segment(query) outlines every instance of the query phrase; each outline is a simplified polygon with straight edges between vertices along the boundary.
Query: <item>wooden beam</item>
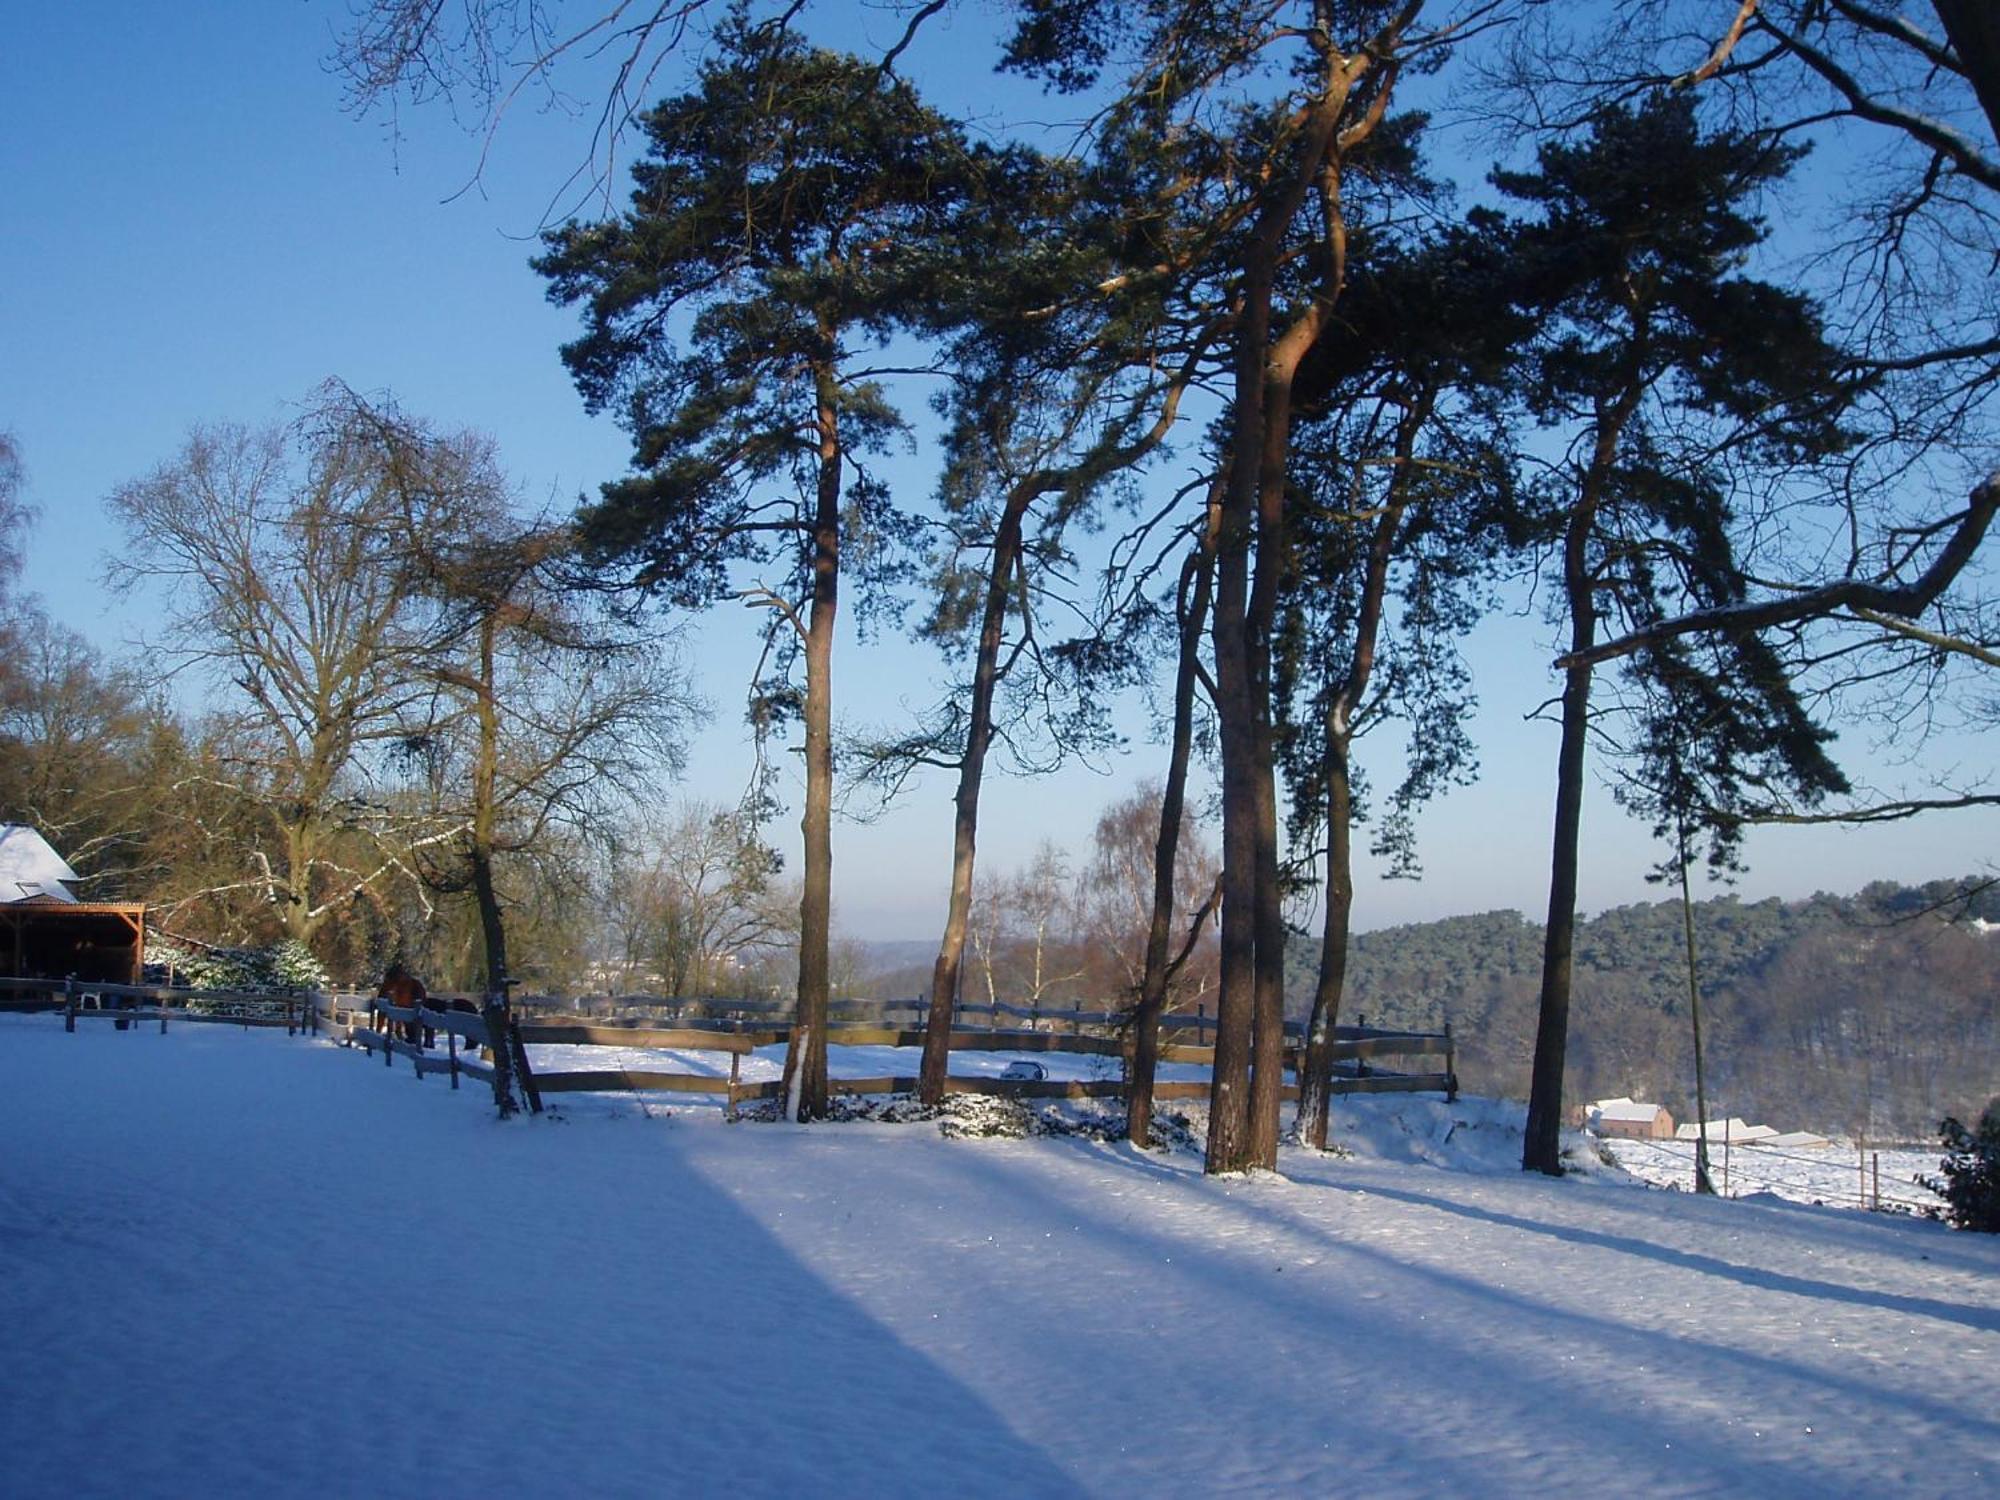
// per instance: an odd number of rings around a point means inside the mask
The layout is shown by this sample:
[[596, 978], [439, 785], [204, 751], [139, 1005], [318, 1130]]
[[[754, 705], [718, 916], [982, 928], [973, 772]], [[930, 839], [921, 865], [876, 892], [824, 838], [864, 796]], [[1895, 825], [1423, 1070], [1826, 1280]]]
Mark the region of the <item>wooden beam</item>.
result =
[[519, 1028], [523, 1041], [530, 1044], [557, 1045], [614, 1046], [676, 1050], [695, 1050], [747, 1055], [753, 1052], [757, 1044], [754, 1036], [692, 1029], [642, 1029], [573, 1024], [525, 1023]]

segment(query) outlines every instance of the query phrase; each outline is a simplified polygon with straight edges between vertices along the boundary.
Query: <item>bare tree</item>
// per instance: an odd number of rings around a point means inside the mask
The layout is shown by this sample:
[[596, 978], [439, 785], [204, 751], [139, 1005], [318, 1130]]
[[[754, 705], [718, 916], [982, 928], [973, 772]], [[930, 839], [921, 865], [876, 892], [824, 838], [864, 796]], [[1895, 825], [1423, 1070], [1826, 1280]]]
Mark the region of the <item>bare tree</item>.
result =
[[203, 671], [228, 698], [226, 746], [232, 790], [255, 803], [262, 832], [233, 883], [256, 891], [278, 909], [289, 935], [309, 942], [331, 914], [406, 867], [402, 855], [381, 846], [362, 868], [350, 863], [340, 836], [371, 821], [357, 766], [361, 752], [400, 738], [425, 717], [430, 690], [423, 668], [436, 642], [423, 636], [411, 609], [411, 538], [448, 523], [456, 495], [401, 486], [368, 405], [345, 387], [332, 383], [288, 426], [256, 430], [228, 425], [196, 429], [175, 458], [114, 492], [109, 505], [126, 530], [127, 546], [110, 570], [114, 584], [164, 584], [175, 611], [168, 632], [182, 667]]
[[150, 830], [158, 817], [158, 790], [146, 775], [152, 740], [166, 718], [134, 671], [108, 665], [80, 635], [29, 608], [5, 625], [15, 633], [0, 680], [0, 816], [36, 827], [58, 847], [94, 893], [122, 890], [143, 857]]
[[1039, 843], [1032, 861], [1007, 881], [1004, 902], [1011, 983], [1007, 990], [1013, 1000], [1038, 1009], [1051, 1002], [1059, 990], [1081, 976], [1084, 967], [1078, 963], [1073, 939], [1077, 928], [1076, 892], [1068, 853], [1051, 839]]
[[[679, 767], [679, 731], [699, 713], [667, 644], [608, 610], [593, 607], [603, 596], [567, 587], [561, 568], [570, 546], [567, 532], [512, 522], [504, 482], [492, 468], [463, 491], [468, 502], [457, 535], [420, 538], [421, 558], [439, 619], [432, 633], [440, 642], [426, 669], [440, 691], [433, 727], [403, 744], [422, 747], [430, 766], [434, 820], [455, 830], [449, 841], [427, 838], [419, 864], [433, 887], [472, 893], [481, 922], [486, 989], [497, 994], [511, 977], [501, 887], [502, 867], [545, 860], [599, 835], [622, 808], [636, 805], [660, 775]], [[448, 477], [455, 462], [453, 449], [419, 427], [404, 427], [412, 465], [441, 463]]]
[[[398, 132], [402, 105], [436, 104], [450, 111], [479, 137], [478, 160], [461, 192], [477, 186], [502, 123], [521, 105], [582, 116], [592, 120], [585, 150], [566, 182], [556, 190], [546, 221], [561, 220], [595, 196], [607, 211], [618, 175], [620, 146], [709, 4], [707, 0], [608, 0], [568, 15], [559, 0], [357, 0], [329, 60], [346, 82], [346, 109], [359, 118], [385, 111]], [[600, 97], [589, 103], [583, 91], [595, 89]]]
[[26, 476], [17, 441], [10, 432], [0, 431], [0, 611], [4, 611], [9, 602], [8, 592], [21, 568], [23, 535], [33, 516], [33, 511], [22, 498]]
[[721, 994], [729, 976], [750, 966], [762, 951], [792, 939], [797, 915], [783, 904], [789, 892], [776, 880], [781, 858], [743, 813], [701, 801], [687, 801], [666, 817], [643, 827], [638, 839], [614, 855], [612, 908], [627, 972], [654, 975], [672, 998]]
[[[1093, 831], [1091, 857], [1079, 879], [1082, 932], [1093, 1001], [1125, 1008], [1139, 996], [1146, 974], [1156, 886], [1156, 865], [1164, 788], [1158, 780], [1147, 780], [1103, 810]], [[1174, 887], [1183, 894], [1170, 926], [1176, 935], [1192, 927], [1200, 934], [1201, 919], [1212, 911], [1204, 901], [1219, 875], [1218, 862], [1191, 818], [1179, 823]], [[1211, 992], [1215, 984], [1213, 939], [1199, 947], [1198, 957], [1184, 954], [1168, 981], [1167, 1004]]]

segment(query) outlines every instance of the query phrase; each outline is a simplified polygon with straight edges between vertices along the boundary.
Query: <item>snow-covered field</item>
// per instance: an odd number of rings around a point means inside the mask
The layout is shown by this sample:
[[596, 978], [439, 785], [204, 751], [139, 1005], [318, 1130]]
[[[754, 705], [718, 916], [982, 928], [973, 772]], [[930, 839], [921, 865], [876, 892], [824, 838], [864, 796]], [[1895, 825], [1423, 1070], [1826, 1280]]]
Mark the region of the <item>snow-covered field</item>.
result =
[[[1842, 1141], [1822, 1148], [1792, 1149], [1755, 1146], [1711, 1147], [1710, 1178], [1717, 1191], [1735, 1197], [1769, 1194], [1799, 1202], [1858, 1207], [1881, 1205], [1884, 1210], [1919, 1212], [1940, 1210], [1943, 1199], [1916, 1182], [1918, 1177], [1940, 1177], [1940, 1150], [1863, 1150]], [[1623, 1169], [1654, 1185], [1691, 1189], [1694, 1177], [1695, 1142], [1610, 1140], [1605, 1143]]]
[[1082, 1139], [944, 1140], [930, 1125], [728, 1126], [716, 1111], [624, 1096], [566, 1096], [559, 1117], [498, 1123], [479, 1097], [311, 1040], [211, 1028], [63, 1031], [58, 1017], [0, 1017], [0, 1490], [9, 1496], [295, 1495], [1092, 1494], [1528, 1495], [1567, 1489], [1639, 1495], [1964, 1496], [2000, 1489], [2000, 1240], [1853, 1210], [1643, 1191], [1609, 1170], [1553, 1181], [1521, 1175], [1513, 1111], [1477, 1101], [1361, 1101], [1341, 1114], [1351, 1158], [1287, 1153], [1281, 1176], [1206, 1180], [1193, 1156], [1156, 1157]]

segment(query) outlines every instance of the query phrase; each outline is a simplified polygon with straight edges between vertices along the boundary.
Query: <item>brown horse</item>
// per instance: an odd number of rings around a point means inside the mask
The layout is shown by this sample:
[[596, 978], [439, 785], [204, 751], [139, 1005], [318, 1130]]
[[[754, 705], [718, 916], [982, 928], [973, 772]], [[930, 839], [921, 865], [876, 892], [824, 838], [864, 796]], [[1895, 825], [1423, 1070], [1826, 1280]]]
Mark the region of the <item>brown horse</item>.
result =
[[[414, 1008], [422, 1005], [428, 1000], [428, 992], [423, 983], [398, 960], [389, 964], [378, 988], [377, 999], [386, 999], [399, 1008]], [[435, 1031], [415, 1021], [399, 1023], [404, 1041], [427, 1048], [435, 1043]], [[382, 1019], [378, 1011], [376, 1019], [378, 1029], [382, 1029]]]

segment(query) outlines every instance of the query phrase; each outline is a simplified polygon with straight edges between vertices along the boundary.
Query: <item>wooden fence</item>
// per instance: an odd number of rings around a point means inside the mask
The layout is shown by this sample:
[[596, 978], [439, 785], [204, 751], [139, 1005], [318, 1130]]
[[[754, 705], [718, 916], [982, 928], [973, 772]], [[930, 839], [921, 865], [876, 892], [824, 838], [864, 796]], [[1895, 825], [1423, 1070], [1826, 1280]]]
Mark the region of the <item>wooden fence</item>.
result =
[[[462, 1076], [494, 1082], [493, 1049], [503, 1047], [521, 1091], [535, 1111], [545, 1093], [635, 1091], [717, 1096], [732, 1115], [741, 1103], [779, 1097], [779, 1081], [742, 1079], [741, 1060], [760, 1047], [785, 1044], [792, 1028], [776, 1021], [790, 1009], [777, 1002], [699, 1002], [704, 1015], [687, 1016], [688, 1005], [633, 997], [653, 1015], [574, 1022], [530, 1017], [552, 1015], [553, 1003], [521, 1005], [501, 1037], [494, 1037], [484, 1016], [458, 1008], [400, 1008], [366, 995], [285, 994], [0, 978], [0, 1012], [61, 1012], [71, 1032], [80, 1020], [109, 1019], [122, 1030], [137, 1021], [225, 1024], [325, 1034], [382, 1055], [385, 1067], [405, 1058], [418, 1078], [444, 1075], [456, 1089]], [[1451, 1035], [1342, 1026], [1335, 1041], [1335, 1093], [1439, 1092], [1456, 1097], [1455, 1046]], [[1054, 1011], [999, 1005], [958, 1007], [955, 1019], [981, 1014], [1025, 1019], [1059, 1029], [954, 1027], [949, 1036], [950, 1050], [964, 1052], [1054, 1053], [1124, 1059], [1130, 1047], [1121, 1016], [1114, 1012]], [[534, 1044], [711, 1053], [727, 1058], [728, 1075], [632, 1069], [536, 1070], [527, 1049]], [[1073, 1080], [952, 1076], [947, 1092], [1036, 1100], [1123, 1097], [1123, 1077]], [[874, 1015], [878, 1023], [850, 1020], [829, 1025], [828, 1046], [922, 1049], [923, 1030], [880, 1023], [895, 1011], [927, 1010], [922, 1002], [844, 1002], [839, 1011]], [[914, 1091], [915, 1075], [832, 1078], [834, 1092], [856, 1095]], [[1213, 1067], [1214, 1046], [1168, 1039], [1160, 1044], [1159, 1061]], [[1211, 1086], [1205, 1078], [1156, 1081], [1156, 1100], [1205, 1099]], [[1163, 1016], [1163, 1030], [1202, 1033], [1214, 1026], [1211, 1018]], [[443, 1053], [396, 1035], [399, 1025], [425, 1028], [443, 1041]], [[1441, 1065], [1419, 1073], [1384, 1070], [1380, 1059], [1436, 1059]], [[1297, 1027], [1288, 1024], [1287, 1068], [1298, 1066]], [[677, 1014], [671, 1026], [658, 1024], [660, 1011]], [[469, 996], [434, 996], [440, 1007]]]
[[110, 1019], [118, 1029], [127, 1029], [135, 1021], [156, 1021], [163, 1033], [170, 1022], [231, 1024], [247, 1028], [284, 1028], [293, 1035], [311, 1025], [312, 1002], [309, 996], [107, 983], [97, 981], [0, 978], [0, 1013], [63, 1013], [67, 1030], [74, 1032], [79, 1020]]
[[[524, 1088], [538, 1093], [640, 1091], [717, 1096], [731, 1114], [744, 1102], [779, 1098], [782, 1085], [776, 1080], [744, 1081], [741, 1060], [760, 1047], [785, 1044], [792, 1028], [770, 1020], [790, 1009], [777, 1002], [700, 1002], [701, 1017], [685, 1014], [697, 1005], [635, 999], [626, 1008], [642, 1007], [653, 1014], [575, 1022], [516, 1018], [506, 1042]], [[489, 1079], [492, 1074], [457, 1051], [457, 1038], [491, 1048], [483, 1021], [455, 1010], [400, 1010], [363, 996], [323, 999], [319, 1013], [326, 1029], [385, 1057], [408, 1056], [418, 1074], [467, 1072]], [[1455, 1045], [1449, 1029], [1437, 1034], [1342, 1026], [1336, 1037], [1334, 1093], [1439, 1092], [1456, 1098]], [[1116, 1012], [1036, 1011], [1021, 1007], [961, 1007], [958, 1014], [1000, 1012], [1071, 1027], [1070, 1031], [958, 1027], [948, 1035], [951, 1051], [1057, 1053], [1125, 1059], [1130, 1047]], [[728, 1074], [622, 1069], [545, 1071], [532, 1068], [526, 1048], [535, 1044], [714, 1053], [728, 1058]], [[1072, 1080], [952, 1076], [946, 1092], [1032, 1099], [1121, 1098], [1126, 1090], [1123, 1078]], [[849, 1021], [828, 1026], [828, 1047], [880, 1047], [921, 1050], [922, 1030]], [[447, 1037], [445, 1058], [355, 1020], [372, 1006], [399, 1022], [428, 1025]], [[831, 1078], [833, 1092], [856, 1095], [914, 1092], [918, 1078], [900, 1075]], [[1159, 1047], [1160, 1062], [1213, 1066], [1214, 1046], [1168, 1040]], [[1207, 1098], [1208, 1079], [1156, 1081], [1157, 1101]], [[1384, 1070], [1379, 1059], [1438, 1059], [1441, 1065], [1420, 1073]], [[921, 1002], [848, 1002], [847, 1011], [925, 1009]], [[1163, 1017], [1166, 1029], [1206, 1029], [1215, 1023], [1202, 1017]], [[1288, 1044], [1285, 1065], [1296, 1072], [1301, 1048]], [[1286, 1085], [1284, 1098], [1296, 1099], [1297, 1087]], [[664, 1012], [673, 1012], [673, 1025], [659, 1024]]]

